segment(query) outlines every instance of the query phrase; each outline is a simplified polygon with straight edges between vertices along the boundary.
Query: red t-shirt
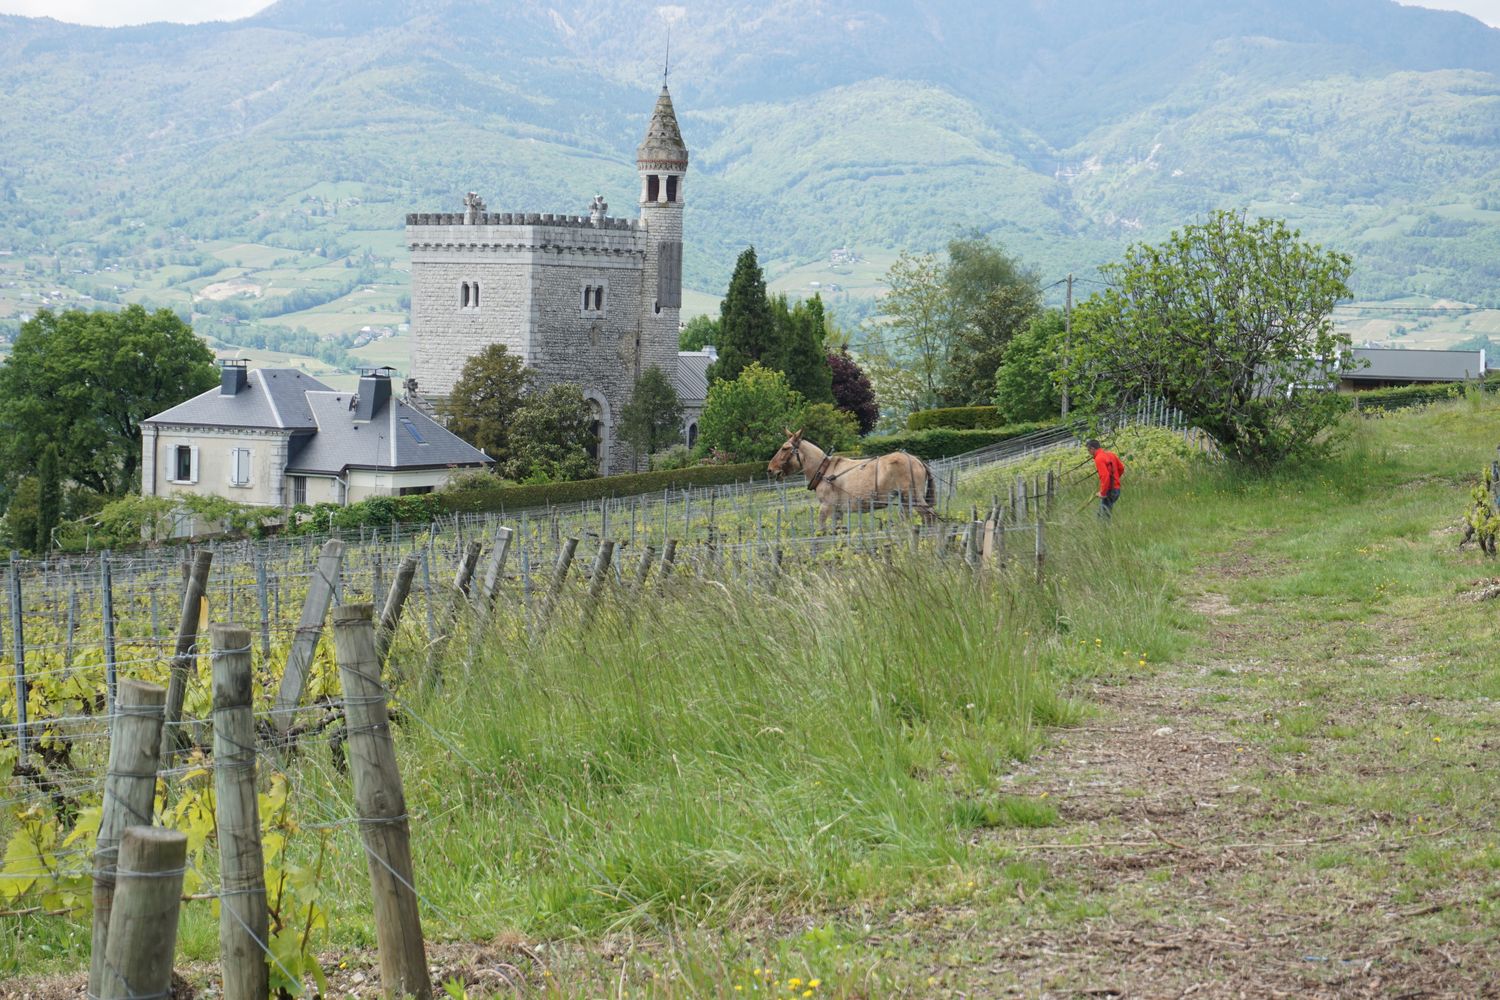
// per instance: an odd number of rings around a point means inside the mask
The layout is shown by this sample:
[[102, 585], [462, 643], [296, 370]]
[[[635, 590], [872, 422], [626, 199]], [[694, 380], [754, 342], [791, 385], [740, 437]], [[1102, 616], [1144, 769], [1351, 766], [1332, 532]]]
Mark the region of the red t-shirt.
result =
[[1103, 498], [1110, 490], [1120, 488], [1125, 467], [1119, 457], [1114, 453], [1101, 448], [1095, 452], [1094, 459], [1099, 478], [1099, 495]]

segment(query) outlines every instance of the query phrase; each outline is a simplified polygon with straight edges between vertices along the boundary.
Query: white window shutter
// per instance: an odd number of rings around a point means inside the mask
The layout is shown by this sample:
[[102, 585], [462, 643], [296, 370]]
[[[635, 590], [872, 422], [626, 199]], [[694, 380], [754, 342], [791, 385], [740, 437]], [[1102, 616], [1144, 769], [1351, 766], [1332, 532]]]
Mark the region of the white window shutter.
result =
[[247, 448], [242, 449], [243, 463], [243, 467], [241, 473], [241, 482], [248, 486], [251, 481], [251, 450]]
[[190, 447], [190, 472], [189, 483], [197, 483], [199, 478], [199, 447], [194, 445]]

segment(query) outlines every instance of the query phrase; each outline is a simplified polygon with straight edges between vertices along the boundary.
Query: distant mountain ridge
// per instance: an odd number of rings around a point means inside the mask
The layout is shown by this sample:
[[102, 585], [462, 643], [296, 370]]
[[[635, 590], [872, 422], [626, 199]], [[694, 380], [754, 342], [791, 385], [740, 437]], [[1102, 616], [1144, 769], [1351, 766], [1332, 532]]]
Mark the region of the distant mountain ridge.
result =
[[100, 29], [0, 16], [0, 243], [23, 255], [89, 246], [97, 262], [137, 252], [142, 242], [180, 251], [206, 239], [235, 239], [403, 262], [395, 234], [406, 211], [455, 210], [463, 190], [481, 190], [494, 210], [580, 211], [597, 190], [624, 214], [636, 196], [631, 158], [660, 76], [671, 19], [672, 86], [694, 162], [687, 184], [688, 282], [720, 291], [736, 250], [751, 242], [781, 265], [824, 257], [832, 246], [933, 249], [963, 227], [988, 229], [1051, 276], [1111, 259], [1127, 241], [1156, 236], [1214, 207], [1284, 214], [1316, 237], [1357, 254], [1361, 291], [1369, 296], [1428, 290], [1477, 300], [1500, 292], [1500, 32], [1465, 16], [1375, 0], [1249, 0], [1187, 5], [1166, 0], [907, 0], [652, 4], [622, 0], [483, 3], [466, 0], [286, 0], [237, 23]]

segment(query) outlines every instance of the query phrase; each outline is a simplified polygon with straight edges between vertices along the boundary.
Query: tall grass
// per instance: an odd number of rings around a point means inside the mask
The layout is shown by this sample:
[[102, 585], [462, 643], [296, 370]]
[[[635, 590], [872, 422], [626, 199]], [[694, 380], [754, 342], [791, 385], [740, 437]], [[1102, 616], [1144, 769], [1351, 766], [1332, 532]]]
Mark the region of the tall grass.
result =
[[[750, 915], [804, 910], [893, 893], [933, 870], [964, 861], [976, 826], [1035, 823], [1038, 812], [1005, 800], [996, 779], [1040, 745], [1046, 728], [1075, 719], [1079, 709], [1062, 695], [1062, 677], [1118, 660], [1163, 651], [1173, 641], [1163, 619], [1167, 599], [1145, 575], [1126, 580], [1101, 571], [1098, 550], [1080, 541], [1057, 541], [1054, 583], [1036, 588], [1027, 557], [1013, 573], [978, 572], [929, 552], [788, 572], [774, 592], [684, 578], [663, 597], [619, 596], [584, 629], [565, 605], [548, 634], [528, 642], [510, 622], [491, 627], [471, 659], [457, 644], [438, 671], [441, 682], [409, 700], [402, 747], [420, 877], [436, 907], [462, 916], [465, 932], [482, 935], [508, 930], [543, 936], [588, 935], [669, 924], [726, 924]], [[363, 898], [356, 854], [335, 867], [340, 897]], [[364, 926], [353, 905], [334, 918], [335, 934]]]

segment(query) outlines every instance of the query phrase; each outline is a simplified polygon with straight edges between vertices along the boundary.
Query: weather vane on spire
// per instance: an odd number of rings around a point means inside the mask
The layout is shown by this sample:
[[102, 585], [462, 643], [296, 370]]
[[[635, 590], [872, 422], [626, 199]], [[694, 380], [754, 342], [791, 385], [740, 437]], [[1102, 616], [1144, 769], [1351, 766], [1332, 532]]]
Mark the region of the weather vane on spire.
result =
[[667, 26], [666, 41], [666, 53], [664, 61], [663, 86], [667, 85], [670, 67], [670, 39], [671, 25], [669, 21]]

